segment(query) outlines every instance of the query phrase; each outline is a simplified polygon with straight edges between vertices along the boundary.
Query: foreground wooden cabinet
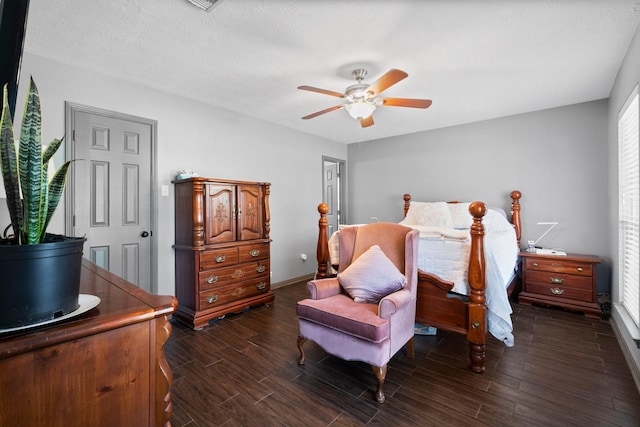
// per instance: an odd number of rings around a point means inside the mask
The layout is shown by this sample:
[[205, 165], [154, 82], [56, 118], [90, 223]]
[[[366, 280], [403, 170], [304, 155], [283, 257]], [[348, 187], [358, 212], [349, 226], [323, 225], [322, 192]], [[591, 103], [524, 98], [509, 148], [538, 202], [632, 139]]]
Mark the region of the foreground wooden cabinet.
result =
[[270, 289], [270, 224], [269, 201], [270, 183], [264, 183], [214, 179], [197, 177], [175, 181], [175, 268], [176, 294], [179, 304], [175, 317], [197, 330], [208, 324], [209, 320], [259, 304], [272, 302], [274, 297]]
[[0, 426], [58, 426], [62, 427], [113, 426], [169, 426], [172, 409], [170, 389], [173, 378], [162, 349], [172, 332], [169, 317], [178, 304], [174, 297], [152, 295], [83, 259], [80, 293], [98, 296], [101, 300], [97, 307], [79, 316], [56, 324], [0, 335]]

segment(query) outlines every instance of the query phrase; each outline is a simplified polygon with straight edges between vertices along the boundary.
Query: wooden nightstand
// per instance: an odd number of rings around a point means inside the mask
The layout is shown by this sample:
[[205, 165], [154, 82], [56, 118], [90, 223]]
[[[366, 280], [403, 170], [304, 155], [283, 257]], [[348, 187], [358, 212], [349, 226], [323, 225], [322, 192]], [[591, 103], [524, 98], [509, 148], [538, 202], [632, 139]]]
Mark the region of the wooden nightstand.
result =
[[584, 312], [586, 316], [600, 318], [602, 314], [601, 309], [596, 299], [596, 266], [600, 261], [599, 257], [588, 255], [568, 254], [567, 256], [547, 255], [542, 255], [525, 252], [521, 252], [522, 262], [522, 291], [519, 295], [518, 302], [525, 304], [537, 303], [561, 307], [566, 309]]

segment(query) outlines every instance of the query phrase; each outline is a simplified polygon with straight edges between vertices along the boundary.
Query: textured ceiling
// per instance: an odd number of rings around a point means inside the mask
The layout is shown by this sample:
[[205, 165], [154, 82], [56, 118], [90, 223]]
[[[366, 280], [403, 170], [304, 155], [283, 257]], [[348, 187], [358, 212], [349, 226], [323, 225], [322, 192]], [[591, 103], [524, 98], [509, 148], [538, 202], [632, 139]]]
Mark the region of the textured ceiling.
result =
[[[393, 0], [316, 0], [296, 1], [274, 0], [219, 0], [208, 13], [183, 0], [31, 0], [25, 51], [204, 102], [324, 138], [347, 143], [376, 139], [587, 101], [608, 97], [619, 67], [640, 19], [640, 0]], [[338, 98], [295, 89], [303, 84], [341, 92], [354, 82], [350, 71], [362, 66], [369, 70], [368, 84], [393, 67], [407, 71], [409, 77], [385, 91], [383, 96], [433, 99], [432, 107], [425, 110], [383, 106], [374, 111], [375, 126], [364, 129], [342, 109], [307, 121], [301, 117], [337, 104]]]

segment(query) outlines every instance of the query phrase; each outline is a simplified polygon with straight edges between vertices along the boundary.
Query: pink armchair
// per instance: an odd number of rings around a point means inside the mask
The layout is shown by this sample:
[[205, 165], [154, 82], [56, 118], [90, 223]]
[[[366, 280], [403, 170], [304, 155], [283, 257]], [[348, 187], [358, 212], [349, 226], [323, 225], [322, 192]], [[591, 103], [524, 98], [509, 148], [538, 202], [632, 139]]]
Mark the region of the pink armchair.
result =
[[[340, 254], [338, 273], [341, 281], [346, 275], [345, 270], [372, 246], [377, 245], [404, 277], [406, 283], [404, 287], [383, 297], [378, 303], [356, 302], [340, 284], [339, 277], [308, 281], [307, 287], [311, 298], [297, 302], [297, 311], [299, 322], [299, 336], [297, 342], [300, 353], [299, 364], [305, 364], [303, 345], [306, 340], [312, 340], [329, 353], [345, 360], [361, 361], [370, 364], [377, 379], [376, 401], [384, 403], [383, 383], [385, 379], [388, 361], [406, 344], [408, 357], [413, 357], [414, 348], [413, 341], [416, 306], [418, 231], [398, 224], [388, 223], [375, 223], [357, 227], [348, 227], [339, 232]], [[379, 264], [364, 267], [366, 273], [358, 285], [366, 289], [367, 283], [382, 276]], [[359, 262], [357, 266], [362, 267], [363, 262]]]

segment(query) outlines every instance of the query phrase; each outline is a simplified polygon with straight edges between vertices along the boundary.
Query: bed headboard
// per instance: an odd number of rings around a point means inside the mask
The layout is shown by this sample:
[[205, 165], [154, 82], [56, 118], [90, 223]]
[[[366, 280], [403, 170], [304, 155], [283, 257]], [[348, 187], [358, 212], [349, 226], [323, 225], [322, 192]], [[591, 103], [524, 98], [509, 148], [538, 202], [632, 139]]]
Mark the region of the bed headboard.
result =
[[[522, 195], [520, 191], [515, 190], [510, 193], [511, 201], [511, 222], [515, 229], [518, 246], [520, 247], [521, 235], [521, 215], [520, 217], [521, 207], [519, 201]], [[404, 202], [404, 216], [406, 217], [410, 205], [411, 199], [411, 194], [404, 194], [403, 198]], [[459, 201], [450, 201], [447, 203], [459, 203]]]

